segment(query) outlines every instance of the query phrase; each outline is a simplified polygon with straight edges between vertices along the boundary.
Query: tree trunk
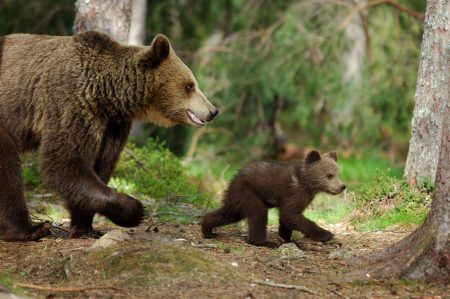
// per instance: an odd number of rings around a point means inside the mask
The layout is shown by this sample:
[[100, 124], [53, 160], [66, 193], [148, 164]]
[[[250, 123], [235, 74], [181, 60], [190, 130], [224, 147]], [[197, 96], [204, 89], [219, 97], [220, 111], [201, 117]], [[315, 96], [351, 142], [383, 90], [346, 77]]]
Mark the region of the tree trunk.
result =
[[123, 43], [127, 43], [130, 25], [131, 5], [131, 0], [110, 0], [106, 1], [100, 0], [77, 0], [75, 4], [76, 10], [76, 14], [74, 27], [74, 31], [78, 33], [90, 30], [97, 30], [109, 34], [117, 40]]
[[409, 151], [405, 168], [405, 178], [413, 184], [417, 183], [421, 184], [425, 180], [435, 181], [436, 170], [439, 154], [439, 142], [437, 142], [441, 136], [442, 127], [445, 105], [449, 99], [449, 84], [450, 52], [448, 47], [449, 39], [448, 23], [450, 16], [450, 7], [448, 1], [440, 1], [434, 0], [428, 2], [426, 16], [424, 23], [424, 32], [423, 36], [419, 70], [415, 99], [415, 106], [412, 124], [412, 136], [409, 147]]
[[[128, 42], [131, 45], [136, 45], [140, 46], [144, 45], [145, 41], [145, 29], [147, 9], [147, 0], [132, 0], [131, 19]], [[140, 121], [134, 121], [132, 126], [131, 135], [138, 139], [138, 142], [144, 140], [144, 123]]]
[[[422, 133], [426, 133], [432, 129], [440, 132], [439, 136], [434, 133], [435, 140], [426, 139], [430, 143], [438, 144], [436, 150], [438, 157], [434, 172], [436, 172], [435, 189], [431, 206], [431, 210], [424, 224], [413, 233], [396, 244], [387, 248], [383, 253], [375, 253], [368, 257], [359, 258], [356, 262], [370, 262], [365, 268], [355, 271], [348, 276], [352, 279], [383, 279], [405, 277], [421, 281], [447, 284], [450, 283], [450, 162], [450, 118], [449, 79], [448, 75], [449, 67], [449, 53], [447, 45], [449, 41], [448, 23], [450, 6], [447, 0], [429, 0], [427, 6], [420, 69], [416, 95], [417, 103], [415, 117], [425, 112], [429, 116], [427, 125], [440, 127], [438, 128], [424, 127]], [[421, 103], [428, 105], [430, 100], [434, 101], [434, 105], [428, 109], [439, 107], [433, 114], [425, 108], [420, 106]], [[439, 119], [440, 123], [432, 122], [431, 115], [433, 115], [434, 120]], [[437, 65], [438, 60], [442, 65]]]

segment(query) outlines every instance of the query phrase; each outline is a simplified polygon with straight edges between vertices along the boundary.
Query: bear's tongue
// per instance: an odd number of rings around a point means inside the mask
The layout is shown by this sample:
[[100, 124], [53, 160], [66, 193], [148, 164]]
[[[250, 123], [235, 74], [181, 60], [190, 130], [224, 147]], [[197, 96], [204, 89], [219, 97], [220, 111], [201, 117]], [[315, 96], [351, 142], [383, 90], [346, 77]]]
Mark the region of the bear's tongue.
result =
[[188, 110], [187, 109], [187, 113], [191, 121], [200, 126], [206, 125], [205, 124], [205, 122], [198, 118], [192, 111]]

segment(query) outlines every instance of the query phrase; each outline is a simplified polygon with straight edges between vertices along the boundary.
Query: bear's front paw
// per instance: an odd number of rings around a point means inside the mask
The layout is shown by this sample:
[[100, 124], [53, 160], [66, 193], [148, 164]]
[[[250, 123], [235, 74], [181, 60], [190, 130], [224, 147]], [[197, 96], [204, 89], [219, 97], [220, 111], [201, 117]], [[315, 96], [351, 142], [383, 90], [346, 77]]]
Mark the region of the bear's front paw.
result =
[[140, 201], [130, 196], [123, 194], [117, 193], [114, 199], [109, 203], [105, 210], [103, 214], [116, 224], [120, 226], [127, 227], [133, 227], [139, 225], [142, 220], [144, 216], [144, 207]]
[[307, 237], [315, 241], [324, 242], [331, 240], [334, 236], [334, 234], [329, 231], [325, 230], [321, 230], [323, 231], [317, 232], [314, 234], [308, 235]]

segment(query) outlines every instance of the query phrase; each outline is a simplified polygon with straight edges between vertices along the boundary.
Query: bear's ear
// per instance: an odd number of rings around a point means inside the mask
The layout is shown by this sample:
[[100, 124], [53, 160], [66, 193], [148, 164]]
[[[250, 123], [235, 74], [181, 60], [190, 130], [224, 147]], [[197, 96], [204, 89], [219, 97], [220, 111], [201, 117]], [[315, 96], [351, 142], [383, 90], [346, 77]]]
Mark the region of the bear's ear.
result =
[[153, 40], [149, 48], [146, 48], [140, 55], [138, 65], [143, 69], [153, 68], [157, 68], [163, 60], [164, 61], [169, 55], [171, 46], [169, 40], [166, 36], [162, 34], [158, 34]]
[[313, 150], [309, 152], [308, 153], [305, 158], [305, 163], [307, 164], [322, 160], [319, 152], [315, 150]]
[[322, 156], [326, 156], [332, 159], [337, 162], [337, 153], [336, 151], [333, 151], [326, 153]]

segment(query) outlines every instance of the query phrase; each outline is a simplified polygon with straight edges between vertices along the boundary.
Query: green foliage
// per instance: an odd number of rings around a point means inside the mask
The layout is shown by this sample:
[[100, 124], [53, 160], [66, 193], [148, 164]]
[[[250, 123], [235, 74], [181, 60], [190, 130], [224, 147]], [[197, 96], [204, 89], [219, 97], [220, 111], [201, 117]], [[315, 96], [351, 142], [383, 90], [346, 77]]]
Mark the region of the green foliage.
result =
[[386, 171], [379, 171], [375, 177], [374, 181], [363, 186], [355, 198], [355, 203], [357, 211], [354, 215], [353, 220], [356, 227], [365, 230], [383, 229], [394, 224], [418, 224], [422, 223], [428, 214], [429, 208], [431, 201], [431, 193], [432, 189], [429, 185], [416, 187], [409, 185], [406, 181], [393, 178], [388, 176]]
[[33, 1], [23, 0], [2, 0], [0, 3], [0, 36], [12, 33], [31, 33], [53, 35], [71, 35], [75, 13], [74, 0], [37, 0]]
[[164, 199], [166, 204], [180, 203], [181, 202], [199, 205], [205, 205], [209, 198], [199, 190], [199, 178], [190, 177], [179, 159], [162, 144], [150, 139], [144, 147], [137, 147], [130, 143], [122, 154], [114, 175], [110, 182], [110, 186], [117, 189], [121, 192], [125, 192], [143, 198], [160, 199]]
[[38, 163], [36, 158], [30, 155], [24, 155], [21, 157], [22, 163], [22, 173], [23, 177], [24, 185], [27, 190], [34, 189], [42, 189], [42, 179]]

